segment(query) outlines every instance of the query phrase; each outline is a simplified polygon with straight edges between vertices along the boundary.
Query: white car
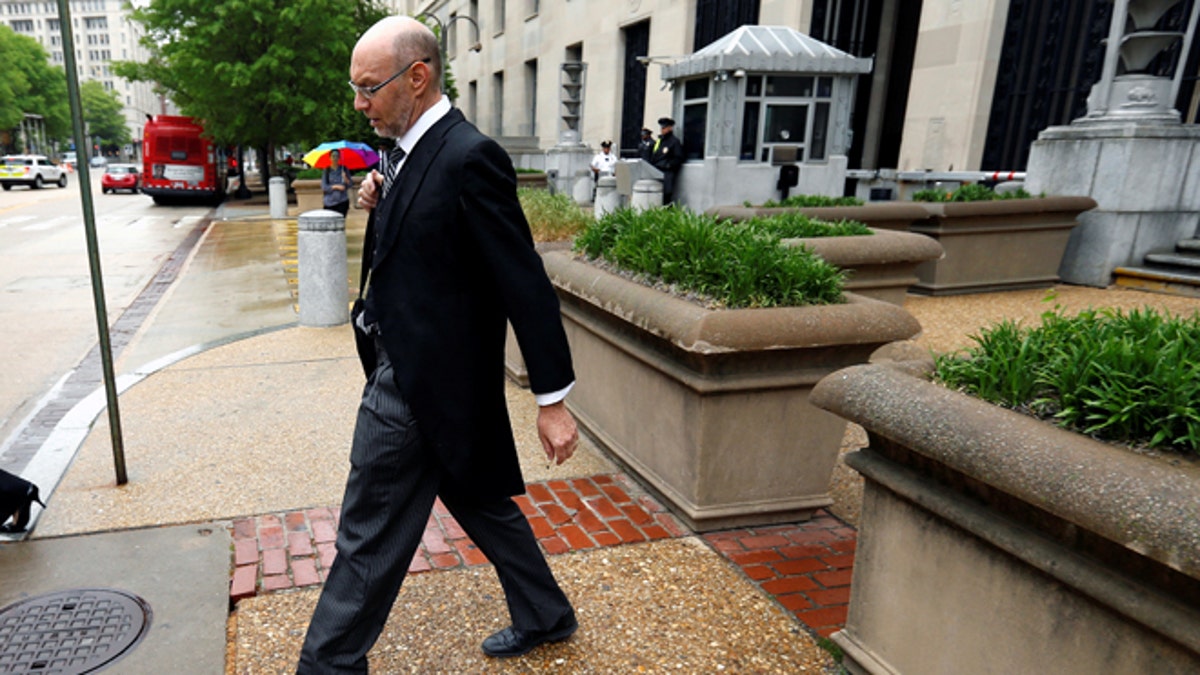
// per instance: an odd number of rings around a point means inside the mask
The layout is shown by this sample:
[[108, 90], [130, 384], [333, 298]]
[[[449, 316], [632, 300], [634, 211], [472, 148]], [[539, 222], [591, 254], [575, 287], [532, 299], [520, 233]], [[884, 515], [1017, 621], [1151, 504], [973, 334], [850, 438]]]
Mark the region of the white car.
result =
[[68, 181], [66, 173], [62, 167], [52, 164], [47, 157], [40, 155], [6, 155], [0, 161], [0, 185], [5, 191], [10, 190], [13, 185], [28, 185], [35, 189], [39, 189], [48, 184], [55, 184], [63, 188], [67, 187]]

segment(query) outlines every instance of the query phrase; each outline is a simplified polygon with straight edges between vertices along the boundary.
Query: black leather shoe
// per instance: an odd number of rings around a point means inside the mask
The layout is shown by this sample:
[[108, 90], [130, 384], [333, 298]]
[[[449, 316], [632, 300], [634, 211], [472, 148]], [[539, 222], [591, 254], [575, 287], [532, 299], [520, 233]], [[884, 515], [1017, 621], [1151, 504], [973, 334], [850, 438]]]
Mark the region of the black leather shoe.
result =
[[548, 631], [524, 631], [511, 626], [495, 633], [483, 641], [482, 649], [488, 656], [500, 658], [515, 657], [525, 654], [543, 644], [565, 640], [577, 630], [578, 625], [573, 612], [562, 619]]

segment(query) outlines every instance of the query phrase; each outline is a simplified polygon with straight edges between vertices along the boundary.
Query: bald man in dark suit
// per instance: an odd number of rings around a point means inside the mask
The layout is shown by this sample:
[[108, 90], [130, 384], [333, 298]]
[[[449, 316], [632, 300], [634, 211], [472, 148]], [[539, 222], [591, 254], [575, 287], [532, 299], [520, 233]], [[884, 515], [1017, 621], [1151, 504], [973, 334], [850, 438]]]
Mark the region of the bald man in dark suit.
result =
[[360, 192], [361, 205], [372, 210], [364, 252], [365, 301], [354, 322], [375, 352], [363, 358], [368, 377], [357, 420], [337, 542], [338, 553], [309, 626], [299, 665], [300, 673], [367, 673], [366, 654], [378, 637], [423, 534], [434, 501], [438, 496], [497, 570], [513, 624], [482, 641], [482, 651], [495, 658], [521, 655], [544, 643], [567, 639], [578, 627], [572, 607], [554, 579], [526, 519], [511, 497], [525, 491], [505, 401], [503, 355], [507, 320], [511, 322], [527, 364], [531, 388], [539, 401], [538, 430], [547, 457], [560, 464], [572, 455], [578, 443], [576, 423], [562, 402], [574, 383], [572, 364], [555, 294], [536, 251], [517, 197], [515, 172], [505, 151], [467, 122], [442, 93], [438, 41], [425, 25], [406, 17], [391, 17], [376, 24], [361, 37], [353, 53], [350, 72], [356, 105], [380, 136], [397, 140], [382, 173], [373, 173]]

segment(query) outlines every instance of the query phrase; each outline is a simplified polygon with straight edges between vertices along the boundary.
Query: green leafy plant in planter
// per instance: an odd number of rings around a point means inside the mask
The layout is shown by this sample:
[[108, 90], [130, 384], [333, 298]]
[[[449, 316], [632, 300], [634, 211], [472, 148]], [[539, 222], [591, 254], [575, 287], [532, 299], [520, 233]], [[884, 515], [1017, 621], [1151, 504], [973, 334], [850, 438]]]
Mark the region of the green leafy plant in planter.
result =
[[952, 192], [934, 189], [921, 190], [912, 194], [912, 201], [937, 202], [961, 202], [1018, 199], [1029, 199], [1035, 197], [1023, 188], [1019, 188], [1014, 191], [1000, 193], [984, 185], [976, 183], [969, 183], [961, 186]]
[[1130, 311], [1089, 310], [1069, 318], [1058, 311], [1045, 313], [1041, 327], [1027, 329], [1005, 321], [972, 336], [977, 345], [963, 353], [937, 357], [936, 376], [942, 382], [979, 398], [1055, 421], [1058, 425], [1104, 440], [1187, 453], [1200, 453], [1200, 362], [1200, 313], [1187, 318], [1164, 316], [1150, 308]]
[[873, 231], [862, 222], [851, 220], [827, 221], [792, 212], [776, 214], [768, 216], [759, 216], [737, 223], [738, 225], [754, 227], [784, 239], [821, 237], [860, 236], [872, 235]]
[[[794, 207], [822, 207], [845, 206], [863, 206], [863, 200], [852, 196], [832, 197], [824, 195], [811, 195], [799, 194], [790, 196], [780, 201], [769, 200], [760, 205], [765, 208]], [[748, 201], [744, 201], [744, 206], [749, 207], [754, 205]]]
[[843, 302], [844, 272], [807, 250], [782, 246], [778, 235], [753, 225], [730, 227], [718, 218], [669, 207], [639, 212], [626, 208], [607, 214], [590, 226], [576, 238], [575, 249], [589, 259], [602, 259], [619, 269], [641, 275], [685, 291], [705, 296], [720, 306], [735, 308], [834, 304]]
[[534, 240], [538, 242], [548, 242], [568, 240], [584, 229], [593, 219], [566, 194], [552, 194], [548, 190], [532, 188], [518, 188], [518, 197], [531, 229]]
[[297, 171], [294, 177], [295, 180], [321, 179], [323, 171], [322, 169], [309, 168]]

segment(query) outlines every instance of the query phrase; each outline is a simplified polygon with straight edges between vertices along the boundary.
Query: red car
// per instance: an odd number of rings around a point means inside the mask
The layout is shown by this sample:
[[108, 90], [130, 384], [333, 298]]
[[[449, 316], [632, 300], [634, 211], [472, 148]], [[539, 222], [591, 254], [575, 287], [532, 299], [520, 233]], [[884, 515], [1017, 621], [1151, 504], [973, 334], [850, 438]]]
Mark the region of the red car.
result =
[[138, 193], [140, 186], [140, 168], [131, 164], [109, 164], [101, 178], [102, 193], [114, 192], [118, 190], [129, 190], [134, 193]]

